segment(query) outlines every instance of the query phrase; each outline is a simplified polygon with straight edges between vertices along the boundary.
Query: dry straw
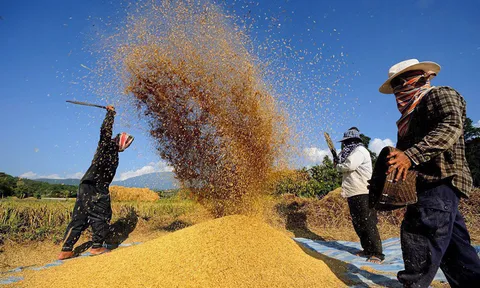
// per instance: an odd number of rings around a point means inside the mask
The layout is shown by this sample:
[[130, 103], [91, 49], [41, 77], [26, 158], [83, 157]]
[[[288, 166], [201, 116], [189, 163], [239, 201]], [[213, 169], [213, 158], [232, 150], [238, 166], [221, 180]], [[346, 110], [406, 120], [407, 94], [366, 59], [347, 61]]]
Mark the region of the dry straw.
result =
[[110, 186], [109, 190], [110, 192], [112, 202], [113, 201], [132, 201], [153, 202], [159, 200], [159, 195], [153, 191], [147, 188], [134, 188], [118, 186]]

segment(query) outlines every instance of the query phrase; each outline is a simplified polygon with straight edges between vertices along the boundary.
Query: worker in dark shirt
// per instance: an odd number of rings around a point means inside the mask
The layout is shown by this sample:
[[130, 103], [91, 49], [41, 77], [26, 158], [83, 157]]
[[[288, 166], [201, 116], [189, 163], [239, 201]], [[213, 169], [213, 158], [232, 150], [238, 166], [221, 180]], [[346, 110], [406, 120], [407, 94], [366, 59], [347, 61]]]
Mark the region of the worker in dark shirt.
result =
[[119, 160], [118, 153], [123, 151], [130, 146], [134, 138], [130, 135], [124, 132], [119, 134], [112, 140], [112, 129], [116, 112], [113, 106], [107, 106], [107, 113], [101, 128], [100, 139], [94, 158], [89, 168], [81, 180], [71, 222], [68, 226], [64, 238], [63, 247], [58, 259], [62, 260], [74, 257], [73, 247], [78, 240], [84, 230], [91, 224], [93, 232], [91, 254], [96, 255], [110, 251], [103, 246], [105, 239], [109, 232], [109, 224], [112, 214], [109, 191], [109, 186], [115, 175]]

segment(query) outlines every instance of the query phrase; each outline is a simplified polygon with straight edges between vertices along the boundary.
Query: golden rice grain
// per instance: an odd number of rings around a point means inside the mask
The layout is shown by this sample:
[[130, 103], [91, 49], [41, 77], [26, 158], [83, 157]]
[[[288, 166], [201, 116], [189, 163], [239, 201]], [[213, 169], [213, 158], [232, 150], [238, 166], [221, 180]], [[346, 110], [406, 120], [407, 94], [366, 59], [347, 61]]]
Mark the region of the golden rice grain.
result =
[[129, 17], [125, 29], [118, 38], [119, 44], [113, 59], [124, 82], [126, 93], [148, 120], [151, 134], [161, 157], [171, 165], [183, 186], [189, 188], [197, 199], [217, 217], [233, 214], [246, 214], [261, 193], [265, 193], [265, 181], [284, 155], [283, 149], [287, 141], [288, 127], [285, 116], [269, 84], [265, 82], [262, 62], [248, 49], [252, 45], [250, 39], [220, 6], [211, 1], [180, 0], [154, 2], [146, 1], [138, 13]]
[[105, 255], [71, 260], [60, 266], [41, 271], [26, 277], [22, 287], [347, 287], [325, 263], [306, 254], [293, 240], [259, 220], [244, 216], [234, 215], [195, 225], [137, 246], [117, 250]]

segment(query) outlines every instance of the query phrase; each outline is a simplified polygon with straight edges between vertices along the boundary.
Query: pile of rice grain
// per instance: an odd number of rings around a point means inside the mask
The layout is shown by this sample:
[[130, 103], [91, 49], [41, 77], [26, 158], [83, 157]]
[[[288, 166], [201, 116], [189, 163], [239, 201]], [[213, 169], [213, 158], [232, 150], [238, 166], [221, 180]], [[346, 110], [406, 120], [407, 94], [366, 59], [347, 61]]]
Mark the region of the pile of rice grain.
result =
[[153, 202], [159, 200], [159, 195], [153, 191], [147, 188], [137, 188], [118, 186], [110, 186], [109, 189], [112, 201], [138, 201]]
[[38, 272], [29, 277], [22, 283], [22, 287], [346, 287], [325, 263], [308, 255], [291, 239], [261, 221], [243, 216], [233, 215], [192, 226], [134, 247], [120, 249], [100, 256], [70, 260], [60, 266]]

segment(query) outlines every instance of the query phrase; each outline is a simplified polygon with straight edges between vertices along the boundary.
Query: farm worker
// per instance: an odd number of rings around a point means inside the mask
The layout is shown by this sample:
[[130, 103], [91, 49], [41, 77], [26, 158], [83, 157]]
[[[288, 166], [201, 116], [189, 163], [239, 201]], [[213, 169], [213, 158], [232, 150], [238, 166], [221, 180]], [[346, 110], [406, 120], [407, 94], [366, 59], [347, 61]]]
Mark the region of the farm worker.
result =
[[376, 210], [369, 208], [369, 191], [367, 187], [372, 175], [372, 163], [370, 153], [363, 144], [359, 131], [355, 126], [344, 133], [343, 139], [339, 140], [342, 142], [342, 150], [338, 157], [338, 163], [336, 163], [336, 169], [343, 174], [342, 181], [342, 196], [346, 198], [348, 203], [352, 220], [355, 231], [359, 238], [363, 251], [359, 252], [356, 256], [366, 257], [368, 262], [380, 264], [383, 262], [384, 258], [380, 236], [377, 227], [377, 217]]
[[467, 198], [472, 190], [472, 179], [466, 159], [463, 127], [466, 117], [466, 104], [464, 98], [453, 88], [443, 86], [435, 87], [430, 85], [430, 81], [440, 70], [440, 66], [433, 62], [420, 62], [414, 58], [394, 65], [389, 69], [388, 78], [378, 90], [385, 94], [394, 94], [402, 117], [397, 121], [398, 133], [397, 147], [402, 151], [393, 152], [388, 156], [390, 165], [387, 173], [394, 173], [396, 181], [404, 179], [407, 170], [412, 169], [418, 172], [416, 189], [419, 202], [408, 206], [401, 227], [401, 242], [405, 268], [396, 275], [404, 287], [429, 287], [440, 266], [451, 287], [477, 287], [480, 283], [480, 261], [475, 249], [471, 246], [469, 234], [463, 218], [458, 208], [460, 198]]
[[124, 132], [119, 134], [112, 140], [112, 129], [116, 112], [113, 106], [107, 106], [107, 111], [106, 116], [101, 127], [99, 143], [93, 160], [89, 168], [81, 180], [71, 221], [66, 230], [62, 250], [58, 257], [59, 261], [74, 257], [73, 247], [78, 240], [82, 232], [90, 225], [92, 226], [93, 234], [92, 240], [93, 244], [90, 252], [94, 255], [102, 254], [110, 251], [103, 246], [105, 239], [109, 232], [109, 224], [112, 214], [109, 190], [109, 186], [113, 179], [119, 162], [119, 152], [123, 152], [133, 142], [134, 137]]

